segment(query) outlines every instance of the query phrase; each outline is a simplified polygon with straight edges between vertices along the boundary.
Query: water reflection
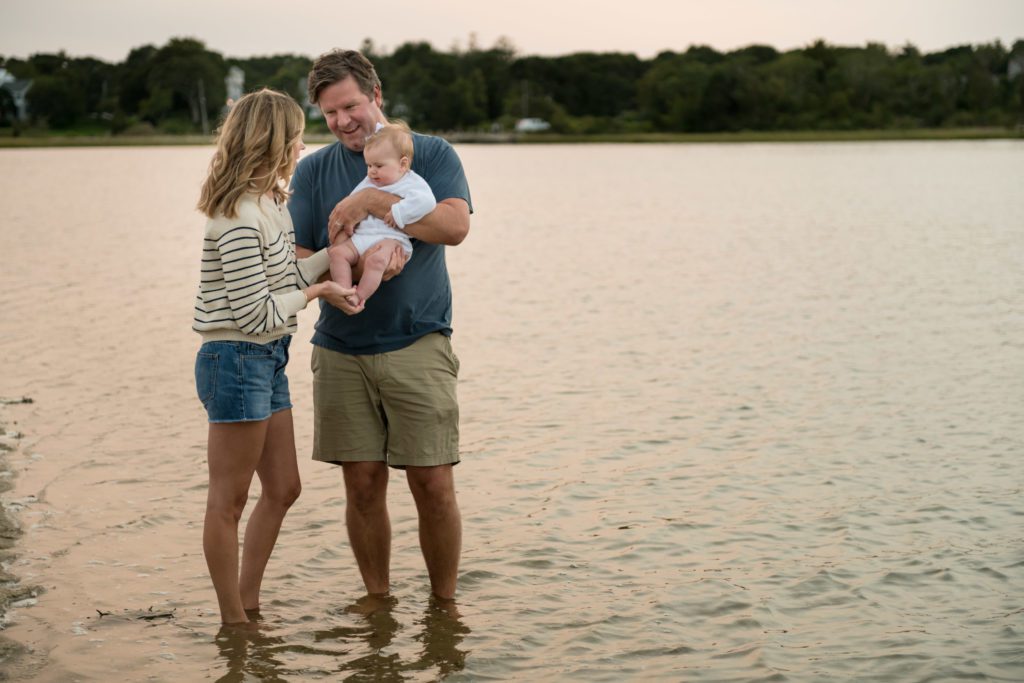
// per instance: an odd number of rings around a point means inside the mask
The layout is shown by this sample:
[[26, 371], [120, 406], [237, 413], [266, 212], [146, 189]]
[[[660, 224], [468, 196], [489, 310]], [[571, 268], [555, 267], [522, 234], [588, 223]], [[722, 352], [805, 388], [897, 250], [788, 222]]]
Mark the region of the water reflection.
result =
[[319, 643], [337, 642], [340, 646], [355, 642], [362, 642], [369, 649], [370, 653], [343, 663], [340, 669], [353, 672], [344, 679], [350, 681], [402, 681], [398, 654], [384, 652], [392, 643], [402, 624], [393, 615], [399, 600], [393, 596], [368, 594], [342, 610], [347, 614], [357, 617], [356, 625], [338, 626], [314, 632], [314, 642]]
[[462, 621], [456, 602], [431, 598], [423, 614], [413, 622], [417, 632], [412, 638], [422, 646], [415, 660], [406, 661], [390, 647], [403, 625], [394, 615], [400, 602], [393, 596], [367, 595], [344, 609], [345, 614], [357, 616], [358, 624], [339, 626], [314, 632], [314, 641], [320, 645], [333, 641], [345, 646], [360, 641], [370, 652], [361, 657], [344, 662], [340, 671], [349, 672], [345, 681], [406, 681], [409, 672], [435, 670], [439, 679], [463, 669], [467, 653], [458, 647], [470, 630]]
[[440, 678], [464, 669], [467, 652], [458, 648], [470, 630], [463, 622], [456, 602], [432, 597], [423, 615], [417, 622], [417, 626], [421, 627], [421, 632], [413, 638], [422, 645], [419, 660], [408, 668], [418, 670], [436, 668]]
[[218, 683], [234, 683], [255, 680], [274, 682], [288, 680], [282, 677], [284, 663], [275, 657], [276, 653], [288, 648], [281, 637], [268, 635], [264, 630], [266, 626], [258, 616], [255, 620], [247, 624], [223, 625], [214, 639], [220, 656], [227, 666], [227, 672], [218, 679]]

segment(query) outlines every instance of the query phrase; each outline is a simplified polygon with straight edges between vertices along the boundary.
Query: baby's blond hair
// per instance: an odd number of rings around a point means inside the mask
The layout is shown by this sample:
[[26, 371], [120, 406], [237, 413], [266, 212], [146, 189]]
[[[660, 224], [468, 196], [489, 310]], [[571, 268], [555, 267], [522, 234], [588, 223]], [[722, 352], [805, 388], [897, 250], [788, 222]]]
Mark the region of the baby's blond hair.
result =
[[400, 120], [394, 120], [378, 129], [366, 139], [364, 147], [364, 154], [366, 149], [386, 143], [390, 144], [391, 148], [401, 157], [403, 156], [409, 159], [410, 165], [413, 158], [414, 148], [411, 131], [407, 124]]

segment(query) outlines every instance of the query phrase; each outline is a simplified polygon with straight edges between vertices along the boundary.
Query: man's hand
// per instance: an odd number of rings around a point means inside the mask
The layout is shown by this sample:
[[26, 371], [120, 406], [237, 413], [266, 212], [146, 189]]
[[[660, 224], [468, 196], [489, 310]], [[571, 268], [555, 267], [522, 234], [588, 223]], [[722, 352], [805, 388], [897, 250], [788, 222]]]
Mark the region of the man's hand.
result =
[[362, 197], [366, 193], [360, 192], [346, 197], [338, 203], [331, 213], [328, 221], [329, 241], [332, 245], [339, 233], [344, 232], [347, 236], [351, 237], [357, 225], [368, 216], [369, 212]]
[[433, 244], [441, 244], [451, 246], [459, 245], [468, 234], [470, 223], [469, 206], [465, 200], [454, 198], [450, 198], [438, 202], [434, 210], [415, 223], [408, 223], [403, 230], [411, 237]]
[[368, 188], [345, 198], [338, 203], [330, 215], [328, 223], [329, 241], [333, 242], [338, 233], [344, 231], [348, 236], [352, 235], [357, 225], [369, 215], [373, 215], [380, 218], [390, 211], [392, 205], [401, 200], [398, 196], [372, 188]]
[[388, 244], [387, 241], [381, 241], [367, 249], [360, 257], [359, 262], [353, 271], [353, 277], [357, 282], [362, 273], [363, 263], [368, 256], [382, 249], [392, 247], [392, 252], [388, 264], [383, 273], [382, 280], [387, 281], [399, 274], [403, 269], [408, 260], [405, 250], [397, 243]]

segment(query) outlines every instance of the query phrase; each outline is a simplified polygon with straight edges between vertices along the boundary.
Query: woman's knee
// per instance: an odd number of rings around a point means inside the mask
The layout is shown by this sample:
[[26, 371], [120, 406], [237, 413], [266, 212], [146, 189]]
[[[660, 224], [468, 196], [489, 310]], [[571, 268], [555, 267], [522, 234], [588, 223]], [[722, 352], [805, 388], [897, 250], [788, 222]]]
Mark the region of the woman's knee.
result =
[[232, 494], [227, 493], [223, 494], [219, 494], [213, 492], [208, 496], [207, 507], [207, 514], [216, 516], [226, 520], [237, 524], [241, 517], [248, 500], [248, 493], [244, 492]]
[[265, 486], [261, 495], [276, 506], [287, 509], [295, 503], [301, 494], [301, 482], [297, 479], [293, 481], [276, 483], [270, 487]]

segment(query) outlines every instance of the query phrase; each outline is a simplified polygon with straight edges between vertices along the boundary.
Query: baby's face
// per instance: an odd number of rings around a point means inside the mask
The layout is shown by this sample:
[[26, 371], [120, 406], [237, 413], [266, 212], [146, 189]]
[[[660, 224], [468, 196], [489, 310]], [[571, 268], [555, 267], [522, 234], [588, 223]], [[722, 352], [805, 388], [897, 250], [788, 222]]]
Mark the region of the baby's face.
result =
[[404, 175], [408, 168], [408, 160], [404, 157], [400, 157], [398, 153], [391, 149], [389, 144], [378, 144], [364, 150], [364, 157], [367, 167], [367, 176], [374, 185], [379, 187], [394, 184]]

